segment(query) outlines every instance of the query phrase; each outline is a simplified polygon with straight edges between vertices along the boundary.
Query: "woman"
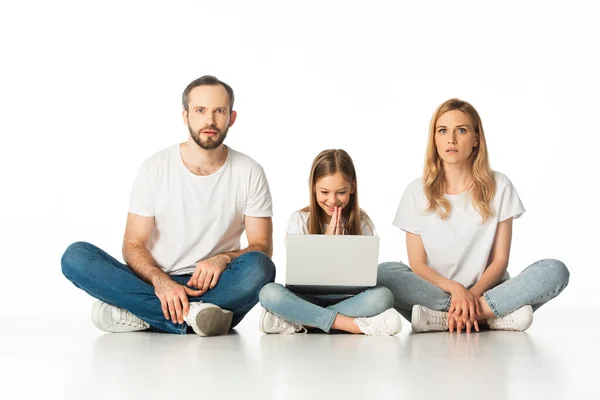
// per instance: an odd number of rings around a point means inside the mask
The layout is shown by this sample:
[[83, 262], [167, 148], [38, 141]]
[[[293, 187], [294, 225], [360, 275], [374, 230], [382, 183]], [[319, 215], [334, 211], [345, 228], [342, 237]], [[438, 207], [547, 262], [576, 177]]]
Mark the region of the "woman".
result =
[[569, 273], [565, 265], [557, 260], [547, 259], [535, 262], [511, 280], [507, 272], [511, 241], [513, 219], [521, 216], [525, 210], [514, 187], [508, 178], [490, 168], [484, 132], [480, 117], [472, 105], [459, 99], [450, 99], [438, 107], [431, 120], [424, 175], [410, 184], [404, 192], [393, 224], [406, 232], [409, 267], [399, 262], [384, 263], [379, 266], [378, 283], [391, 289], [394, 294], [396, 309], [411, 322], [414, 332], [477, 330], [483, 324], [495, 329], [523, 331], [531, 325], [534, 311], [561, 292], [568, 285]]

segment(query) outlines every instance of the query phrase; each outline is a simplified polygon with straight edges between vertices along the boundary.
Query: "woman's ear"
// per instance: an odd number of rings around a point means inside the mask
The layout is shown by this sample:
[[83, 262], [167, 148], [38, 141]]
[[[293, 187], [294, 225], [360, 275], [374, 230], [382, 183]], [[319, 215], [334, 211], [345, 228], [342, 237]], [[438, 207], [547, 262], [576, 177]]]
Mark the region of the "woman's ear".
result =
[[353, 194], [355, 192], [356, 188], [356, 181], [354, 181], [351, 186], [351, 190], [350, 193]]

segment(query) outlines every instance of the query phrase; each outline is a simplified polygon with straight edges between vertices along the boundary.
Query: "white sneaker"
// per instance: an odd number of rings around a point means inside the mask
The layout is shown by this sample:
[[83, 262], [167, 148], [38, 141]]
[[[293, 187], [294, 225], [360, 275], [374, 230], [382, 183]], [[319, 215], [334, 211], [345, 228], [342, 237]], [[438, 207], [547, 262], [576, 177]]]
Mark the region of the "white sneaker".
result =
[[307, 331], [302, 325], [288, 321], [277, 316], [263, 308], [259, 321], [259, 329], [262, 333], [271, 334], [294, 334], [299, 332], [306, 333]]
[[443, 311], [435, 311], [421, 305], [414, 305], [412, 309], [411, 323], [413, 332], [417, 333], [421, 332], [442, 331], [448, 331], [448, 325], [447, 312]]
[[149, 324], [134, 315], [128, 311], [115, 306], [110, 305], [101, 301], [97, 301], [93, 306], [92, 313], [92, 319], [95, 326], [104, 331], [117, 333], [142, 331], [150, 328]]
[[391, 308], [373, 317], [356, 318], [354, 321], [363, 333], [367, 335], [372, 336], [395, 335], [401, 331], [401, 316], [395, 309]]
[[202, 302], [189, 302], [190, 308], [188, 314], [184, 319], [188, 326], [192, 327], [195, 333], [201, 336], [213, 336], [225, 334], [229, 331], [232, 321], [233, 313], [230, 311], [222, 309], [216, 305]]
[[530, 305], [526, 305], [502, 317], [496, 317], [488, 319], [487, 322], [490, 329], [497, 330], [524, 331], [531, 326], [533, 319], [533, 310]]

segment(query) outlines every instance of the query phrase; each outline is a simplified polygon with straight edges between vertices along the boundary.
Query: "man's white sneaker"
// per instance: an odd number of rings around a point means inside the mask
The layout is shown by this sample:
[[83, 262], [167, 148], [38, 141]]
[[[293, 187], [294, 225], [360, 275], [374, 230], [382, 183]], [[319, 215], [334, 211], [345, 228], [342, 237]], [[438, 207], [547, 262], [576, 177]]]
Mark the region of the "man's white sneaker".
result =
[[262, 333], [271, 334], [294, 334], [299, 332], [306, 333], [307, 331], [302, 325], [288, 321], [277, 316], [263, 308], [259, 321], [259, 329]]
[[435, 311], [421, 305], [414, 305], [412, 309], [411, 323], [413, 332], [417, 333], [421, 332], [442, 331], [448, 331], [448, 325], [447, 312], [441, 311]]
[[490, 329], [497, 330], [524, 331], [531, 326], [533, 319], [533, 310], [530, 305], [526, 305], [502, 317], [496, 317], [488, 319], [487, 322]]
[[233, 313], [230, 311], [222, 309], [216, 305], [202, 302], [189, 302], [190, 308], [188, 314], [184, 319], [188, 326], [192, 327], [195, 333], [201, 336], [213, 336], [225, 334], [229, 331], [232, 321]]
[[354, 322], [365, 335], [373, 336], [395, 335], [401, 331], [401, 316], [395, 309], [392, 308], [372, 317], [355, 318]]
[[95, 326], [104, 331], [117, 333], [142, 331], [150, 328], [149, 324], [134, 315], [128, 311], [115, 306], [110, 305], [101, 301], [97, 301], [93, 306], [92, 313], [92, 319]]

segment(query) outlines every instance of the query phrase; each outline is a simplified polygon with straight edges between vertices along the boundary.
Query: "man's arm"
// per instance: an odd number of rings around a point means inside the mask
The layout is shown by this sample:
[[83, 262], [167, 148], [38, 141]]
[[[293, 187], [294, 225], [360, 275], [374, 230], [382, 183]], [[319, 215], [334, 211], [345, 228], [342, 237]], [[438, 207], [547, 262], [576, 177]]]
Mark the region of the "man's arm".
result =
[[145, 217], [129, 213], [123, 243], [123, 257], [128, 266], [142, 279], [154, 287], [156, 295], [160, 300], [163, 313], [166, 319], [180, 324], [184, 322], [183, 317], [187, 315], [189, 308], [188, 296], [200, 296], [202, 291], [195, 291], [177, 283], [171, 279], [169, 275], [162, 271], [147, 249], [146, 244], [150, 237], [154, 224], [154, 217]]
[[199, 288], [203, 293], [215, 287], [221, 274], [232, 261], [246, 252], [259, 251], [272, 258], [273, 248], [272, 230], [273, 230], [271, 217], [253, 217], [245, 216], [245, 222], [246, 234], [248, 241], [248, 247], [240, 250], [219, 254], [197, 263], [195, 271], [186, 285]]
[[142, 279], [148, 283], [154, 285], [153, 281], [162, 278], [169, 278], [167, 274], [161, 270], [147, 249], [146, 245], [150, 237], [154, 224], [154, 217], [146, 217], [128, 213], [127, 221], [122, 250], [124, 260], [129, 267]]
[[272, 236], [273, 232], [272, 219], [271, 217], [253, 217], [245, 216], [245, 224], [246, 234], [248, 241], [248, 247], [237, 251], [225, 253], [221, 255], [229, 257], [228, 264], [236, 258], [247, 252], [255, 251], [259, 251], [272, 258], [273, 248], [273, 240]]

